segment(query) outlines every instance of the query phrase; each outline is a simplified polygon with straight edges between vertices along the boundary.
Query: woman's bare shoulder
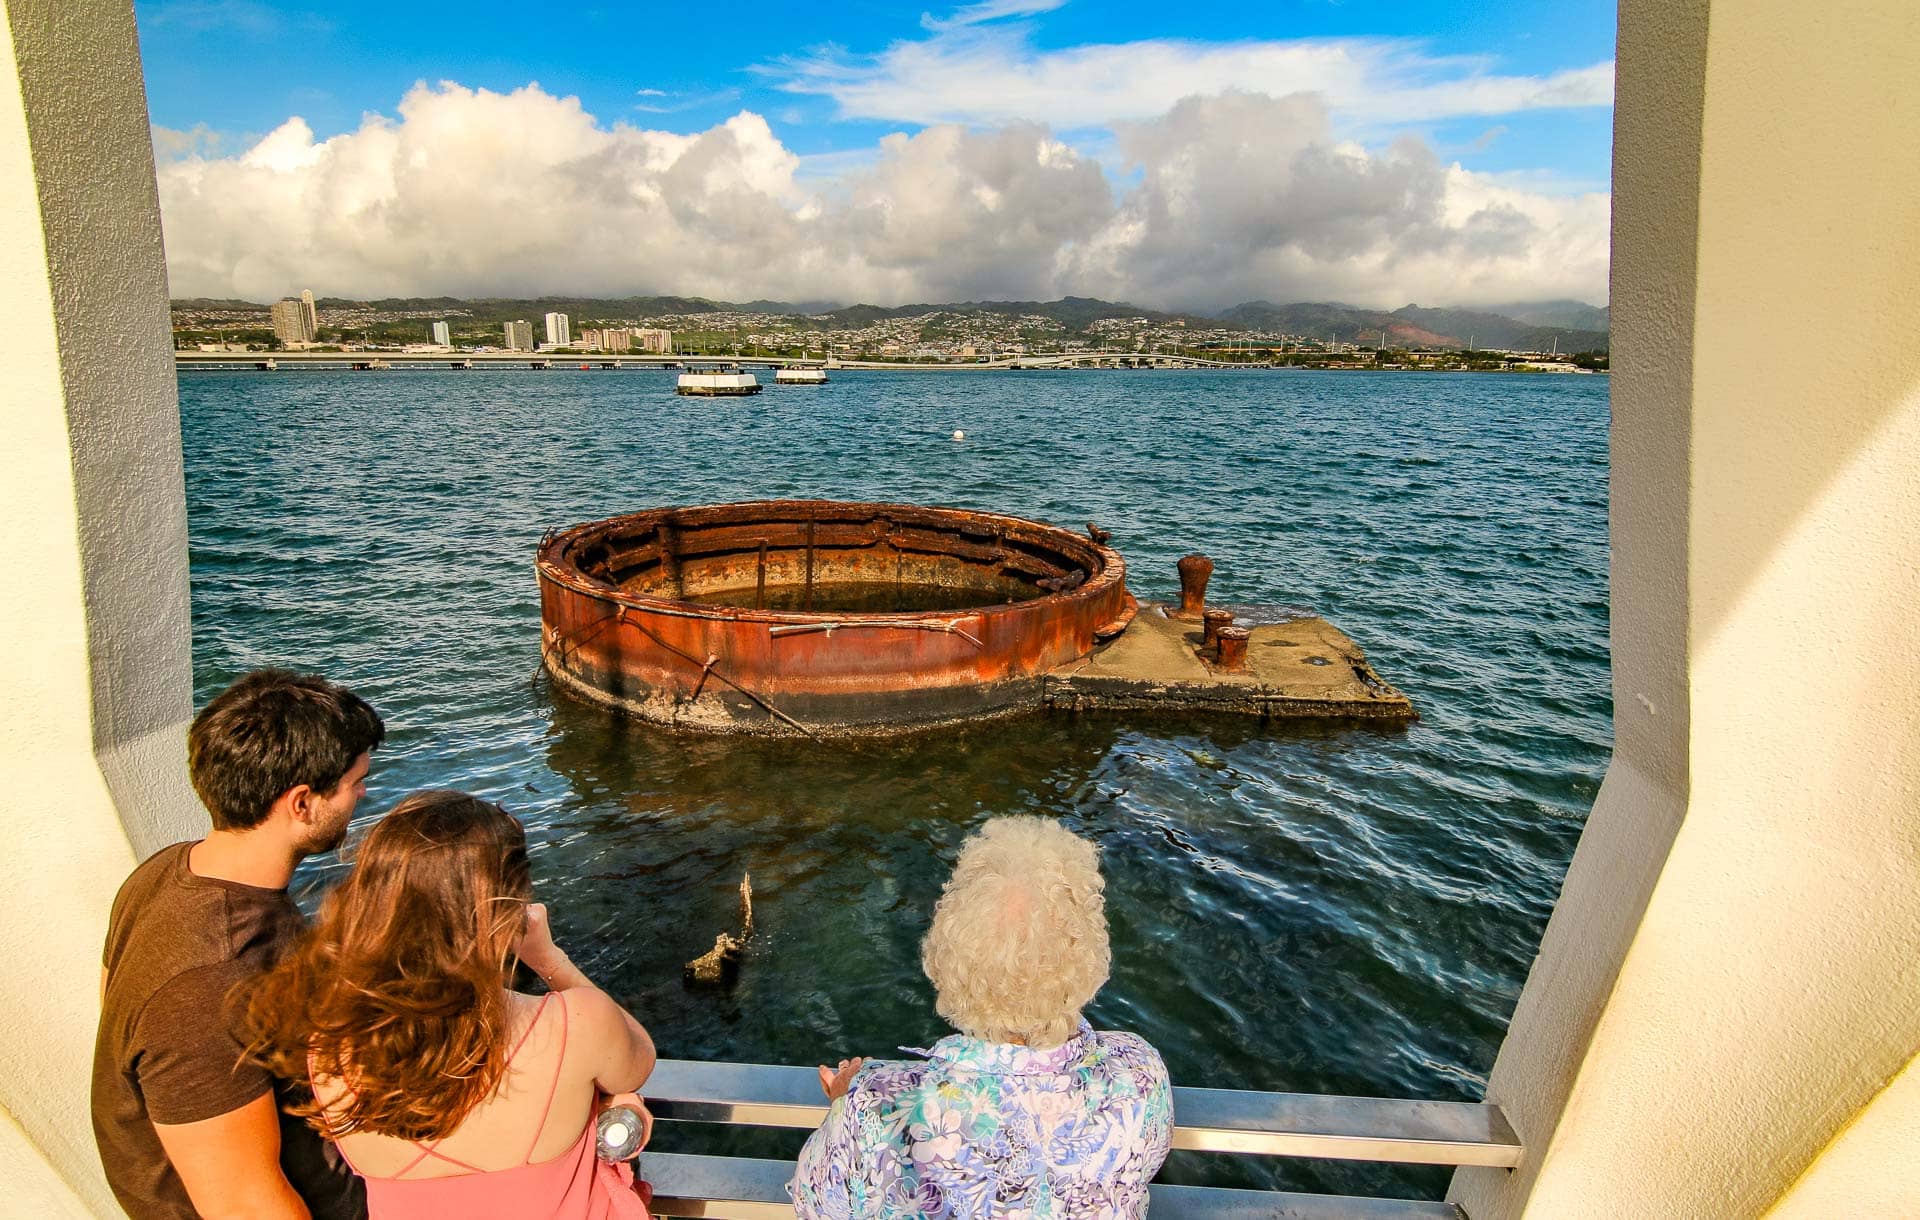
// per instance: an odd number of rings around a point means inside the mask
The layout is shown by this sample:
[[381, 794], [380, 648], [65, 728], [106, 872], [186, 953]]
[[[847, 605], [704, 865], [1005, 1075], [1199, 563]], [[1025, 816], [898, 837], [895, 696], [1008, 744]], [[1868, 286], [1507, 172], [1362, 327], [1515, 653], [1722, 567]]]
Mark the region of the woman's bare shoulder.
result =
[[564, 1004], [570, 1027], [582, 1034], [614, 1031], [620, 1027], [622, 1010], [612, 998], [596, 987], [587, 986], [571, 988], [551, 994], [555, 1003]]

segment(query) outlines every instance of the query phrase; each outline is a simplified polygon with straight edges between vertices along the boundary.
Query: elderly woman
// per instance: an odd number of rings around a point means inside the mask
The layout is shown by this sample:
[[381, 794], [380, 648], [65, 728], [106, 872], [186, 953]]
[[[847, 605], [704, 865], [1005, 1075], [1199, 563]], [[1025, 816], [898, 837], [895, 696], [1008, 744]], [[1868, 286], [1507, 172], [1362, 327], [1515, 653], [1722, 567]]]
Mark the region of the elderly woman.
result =
[[1150, 1183], [1168, 1151], [1173, 1117], [1167, 1072], [1158, 1054], [1137, 1035], [1092, 1030], [1080, 1014], [1110, 974], [1109, 943], [1096, 847], [1053, 822], [1032, 816], [993, 819], [966, 841], [922, 945], [922, 964], [936, 991], [938, 1013], [959, 1031], [907, 1061], [843, 1061], [838, 1072], [819, 1069], [832, 1107], [800, 1155], [792, 1191], [801, 1220], [924, 1216], [957, 1219], [1018, 1216], [1046, 1220], [1143, 1217]]

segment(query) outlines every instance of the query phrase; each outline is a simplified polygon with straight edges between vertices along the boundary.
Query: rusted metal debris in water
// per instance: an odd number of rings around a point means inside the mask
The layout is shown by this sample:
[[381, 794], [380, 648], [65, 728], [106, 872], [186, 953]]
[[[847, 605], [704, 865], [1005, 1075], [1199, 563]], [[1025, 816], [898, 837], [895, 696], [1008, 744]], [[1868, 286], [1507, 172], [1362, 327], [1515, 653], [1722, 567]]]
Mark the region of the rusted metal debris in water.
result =
[[740, 888], [740, 931], [737, 936], [729, 932], [719, 933], [711, 950], [687, 963], [683, 972], [687, 981], [700, 983], [719, 983], [729, 981], [737, 974], [739, 963], [753, 934], [752, 888], [749, 874], [744, 873]]

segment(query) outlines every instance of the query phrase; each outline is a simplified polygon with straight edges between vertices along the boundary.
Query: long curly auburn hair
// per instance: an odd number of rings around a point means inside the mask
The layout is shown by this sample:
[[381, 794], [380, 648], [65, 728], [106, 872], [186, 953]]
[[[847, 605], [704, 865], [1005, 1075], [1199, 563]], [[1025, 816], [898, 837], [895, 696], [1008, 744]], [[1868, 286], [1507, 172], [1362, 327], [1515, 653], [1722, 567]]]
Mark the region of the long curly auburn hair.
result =
[[525, 838], [521, 824], [498, 805], [457, 791], [421, 791], [404, 799], [360, 842], [350, 874], [325, 900], [319, 918], [281, 963], [253, 983], [244, 1000], [250, 1055], [283, 1079], [306, 1082], [310, 1073], [344, 1081], [345, 1093], [323, 1108], [310, 1094], [292, 1107], [317, 1129], [335, 1136], [362, 1131], [422, 1142], [448, 1135], [497, 1088], [505, 1069], [508, 1012], [504, 991], [531, 892]]

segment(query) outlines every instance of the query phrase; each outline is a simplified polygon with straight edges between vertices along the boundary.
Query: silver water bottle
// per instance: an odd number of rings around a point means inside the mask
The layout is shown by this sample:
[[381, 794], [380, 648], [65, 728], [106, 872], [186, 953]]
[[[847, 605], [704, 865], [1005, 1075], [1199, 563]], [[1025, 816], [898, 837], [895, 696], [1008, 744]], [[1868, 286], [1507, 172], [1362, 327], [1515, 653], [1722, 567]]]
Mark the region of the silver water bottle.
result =
[[598, 1117], [596, 1132], [596, 1147], [599, 1158], [609, 1162], [630, 1161], [639, 1154], [645, 1130], [643, 1119], [637, 1110], [627, 1105], [616, 1105], [603, 1110]]

